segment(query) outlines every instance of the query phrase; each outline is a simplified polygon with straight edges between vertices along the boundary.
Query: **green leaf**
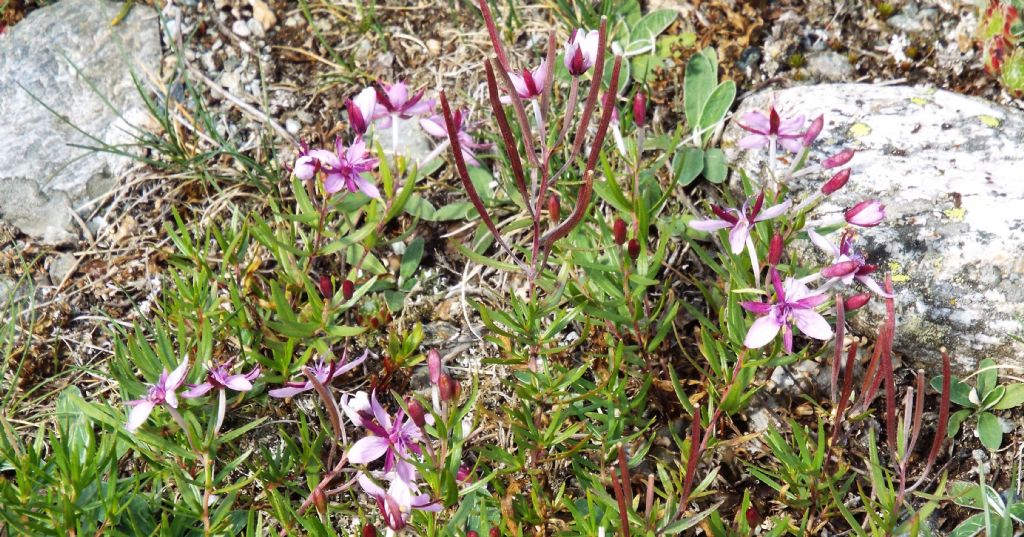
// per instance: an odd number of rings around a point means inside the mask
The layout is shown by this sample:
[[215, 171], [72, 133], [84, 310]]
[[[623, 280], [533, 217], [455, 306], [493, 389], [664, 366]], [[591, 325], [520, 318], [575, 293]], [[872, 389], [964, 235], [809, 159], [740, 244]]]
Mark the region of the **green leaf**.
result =
[[952, 439], [958, 434], [962, 424], [972, 413], [972, 411], [968, 409], [964, 409], [956, 412], [951, 415], [948, 422], [947, 433], [947, 438]]
[[1015, 383], [1006, 385], [1004, 394], [992, 408], [995, 410], [1005, 410], [1021, 406], [1024, 402], [1024, 383]]
[[661, 34], [674, 22], [678, 15], [676, 11], [671, 9], [661, 9], [650, 12], [635, 25], [630, 33], [630, 37], [633, 42], [640, 41], [649, 41]]
[[704, 133], [702, 137], [705, 144], [714, 132], [714, 126], [723, 120], [728, 111], [732, 105], [736, 95], [736, 86], [733, 81], [729, 80], [718, 85], [710, 95], [704, 105], [702, 112], [699, 126]]
[[[630, 63], [625, 57], [621, 64], [617, 90], [617, 94], [621, 95], [627, 87], [630, 81], [631, 74]], [[612, 72], [614, 65], [614, 55], [609, 54], [606, 58], [602, 78], [603, 85], [606, 89], [610, 85]]]
[[438, 222], [458, 220], [465, 220], [472, 214], [473, 208], [472, 202], [454, 202], [438, 208], [429, 220]]
[[494, 190], [492, 186], [493, 178], [491, 174], [486, 168], [477, 166], [472, 166], [467, 169], [472, 183], [476, 189], [478, 194], [482, 200], [487, 201], [494, 198]]
[[[962, 407], [975, 408], [976, 406], [970, 401], [969, 396], [971, 390], [971, 386], [955, 378], [950, 378], [950, 398], [952, 402]], [[942, 375], [932, 377], [930, 384], [934, 390], [941, 394], [942, 390]]]
[[982, 359], [979, 364], [979, 371], [978, 375], [977, 386], [980, 398], [984, 400], [989, 391], [993, 390], [997, 384], [998, 372], [995, 362], [990, 359]]
[[981, 442], [985, 447], [991, 451], [995, 451], [999, 449], [1003, 433], [999, 418], [994, 414], [987, 412], [982, 412], [978, 417], [977, 431]]
[[434, 220], [436, 210], [430, 202], [418, 195], [412, 194], [404, 205], [405, 211], [410, 215], [422, 218], [425, 220]]
[[699, 126], [705, 104], [716, 86], [717, 78], [716, 70], [707, 56], [702, 53], [693, 56], [687, 64], [684, 77], [684, 109], [687, 122], [691, 129], [697, 128]]
[[987, 392], [980, 406], [982, 410], [987, 410], [991, 408], [1002, 399], [1005, 393], [1005, 386], [996, 386], [995, 388]]
[[412, 277], [418, 267], [423, 256], [425, 242], [423, 238], [417, 237], [410, 242], [403, 255], [400, 266], [400, 278], [404, 280]]
[[979, 513], [968, 518], [959, 524], [953, 531], [948, 534], [948, 537], [972, 537], [979, 534], [985, 527], [985, 513]]
[[677, 177], [678, 183], [683, 186], [687, 186], [695, 180], [704, 169], [704, 151], [698, 147], [684, 147], [676, 152], [672, 162], [673, 172]]
[[724, 151], [719, 148], [712, 148], [707, 151], [704, 156], [704, 168], [703, 172], [706, 179], [711, 182], [717, 184], [724, 182], [727, 176], [728, 169], [726, 163]]

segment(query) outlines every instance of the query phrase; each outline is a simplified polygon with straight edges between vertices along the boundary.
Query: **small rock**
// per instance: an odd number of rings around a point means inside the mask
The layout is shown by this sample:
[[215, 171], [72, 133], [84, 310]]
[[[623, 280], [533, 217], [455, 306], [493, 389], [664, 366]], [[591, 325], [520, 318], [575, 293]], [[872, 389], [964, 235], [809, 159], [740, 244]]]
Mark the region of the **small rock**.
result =
[[441, 44], [438, 40], [434, 39], [428, 39], [426, 42], [427, 49], [432, 56], [436, 56], [440, 55], [441, 51]]
[[251, 31], [249, 27], [245, 21], [241, 20], [237, 20], [231, 25], [232, 32], [238, 36], [243, 38], [251, 36]]
[[808, 54], [806, 69], [808, 76], [816, 80], [833, 81], [841, 81], [853, 79], [854, 69], [849, 60], [846, 56], [831, 50]]
[[261, 23], [254, 18], [251, 18], [246, 21], [246, 25], [252, 34], [257, 37], [263, 37], [265, 34], [264, 29]]
[[409, 120], [395, 118], [390, 128], [376, 130], [376, 139], [387, 153], [392, 154], [398, 153], [411, 161], [419, 161], [426, 157], [432, 150], [433, 144], [428, 136], [419, 125], [418, 120], [414, 118]]
[[52, 259], [48, 269], [50, 280], [54, 285], [59, 285], [64, 279], [75, 267], [77, 263], [75, 256], [69, 253], [61, 253]]
[[292, 118], [288, 118], [285, 123], [285, 128], [289, 133], [294, 135], [298, 133], [301, 128], [301, 124], [296, 119]]
[[263, 0], [250, 0], [250, 4], [253, 9], [253, 18], [261, 24], [261, 29], [265, 32], [270, 30], [277, 22], [277, 18], [271, 9]]

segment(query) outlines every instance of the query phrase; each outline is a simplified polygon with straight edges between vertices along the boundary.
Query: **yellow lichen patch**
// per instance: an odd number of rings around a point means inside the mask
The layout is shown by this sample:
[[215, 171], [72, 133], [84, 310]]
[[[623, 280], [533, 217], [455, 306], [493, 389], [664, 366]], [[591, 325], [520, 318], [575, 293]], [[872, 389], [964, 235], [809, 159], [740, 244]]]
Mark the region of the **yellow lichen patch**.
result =
[[966, 211], [966, 210], [962, 208], [952, 208], [944, 210], [945, 217], [958, 221], [963, 221]]
[[915, 98], [911, 98], [911, 102], [919, 106], [923, 107], [929, 102], [927, 99], [920, 97], [913, 97]]
[[890, 261], [888, 265], [890, 271], [892, 275], [892, 281], [895, 283], [899, 283], [906, 282], [910, 280], [910, 276], [905, 274], [902, 272], [903, 268], [901, 263], [894, 261]]
[[849, 134], [853, 137], [857, 138], [865, 136], [871, 132], [872, 130], [870, 126], [866, 124], [862, 123], [856, 123], [849, 128]]
[[995, 128], [999, 127], [1001, 123], [1000, 119], [993, 116], [985, 115], [981, 115], [977, 117], [983, 124], [989, 127]]

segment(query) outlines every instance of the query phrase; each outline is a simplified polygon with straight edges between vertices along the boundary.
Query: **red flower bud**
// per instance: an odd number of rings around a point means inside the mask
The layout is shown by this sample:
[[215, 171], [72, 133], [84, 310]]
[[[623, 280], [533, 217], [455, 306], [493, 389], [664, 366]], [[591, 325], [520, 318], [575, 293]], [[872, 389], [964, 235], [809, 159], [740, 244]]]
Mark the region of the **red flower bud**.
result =
[[354, 291], [354, 284], [351, 280], [345, 279], [342, 284], [342, 290], [343, 296], [346, 301], [352, 298]]
[[863, 293], [849, 297], [845, 300], [844, 307], [846, 311], [852, 311], [860, 308], [867, 304], [871, 300], [872, 296], [871, 293]]
[[441, 400], [446, 402], [454, 399], [456, 394], [455, 381], [446, 373], [442, 373], [438, 384]]
[[331, 280], [329, 276], [325, 275], [321, 275], [318, 282], [318, 286], [321, 293], [325, 298], [333, 296], [333, 288]]
[[885, 205], [879, 201], [874, 199], [869, 199], [858, 203], [845, 211], [844, 216], [848, 224], [861, 227], [874, 227], [881, 223], [885, 218]]
[[756, 508], [752, 504], [747, 510], [745, 514], [746, 519], [748, 524], [751, 528], [756, 528], [761, 522], [761, 518], [760, 514]]
[[377, 532], [374, 526], [370, 524], [365, 524], [362, 529], [362, 537], [377, 537]]
[[492, 527], [489, 531], [489, 537], [500, 537], [500, 530], [496, 527]]
[[418, 400], [413, 399], [408, 402], [408, 414], [416, 426], [422, 429], [426, 425], [425, 416], [425, 410]]
[[642, 92], [638, 92], [635, 96], [633, 102], [633, 119], [636, 126], [641, 127], [645, 126], [646, 122], [646, 101], [647, 103], [646, 95]]
[[477, 531], [471, 530], [466, 532], [466, 537], [479, 537], [479, 535]]
[[560, 220], [560, 201], [559, 197], [556, 193], [552, 193], [547, 199], [548, 211], [549, 217], [553, 223], [557, 225]]
[[819, 115], [811, 124], [808, 129], [804, 134], [803, 139], [803, 144], [805, 147], [811, 145], [821, 133], [824, 123], [823, 115]]
[[848, 181], [851, 175], [851, 168], [844, 168], [831, 177], [826, 183], [822, 185], [821, 190], [822, 193], [827, 196], [841, 189]]
[[326, 514], [327, 506], [327, 502], [326, 497], [322, 490], [318, 487], [314, 489], [312, 495], [313, 503], [318, 512], [322, 515]]
[[628, 254], [633, 260], [637, 259], [640, 253], [640, 245], [637, 239], [634, 238], [629, 240], [627, 247]]
[[625, 243], [627, 238], [627, 225], [625, 221], [618, 217], [613, 224], [613, 237], [614, 241], [617, 245], [621, 245]]
[[438, 384], [441, 374], [441, 354], [435, 349], [431, 349], [427, 355], [427, 360], [429, 376], [431, 384], [436, 385]]
[[825, 159], [822, 163], [822, 167], [825, 169], [829, 169], [844, 165], [850, 161], [855, 154], [855, 151], [851, 149], [844, 149], [844, 150]]
[[772, 236], [769, 248], [768, 263], [773, 266], [778, 264], [781, 260], [783, 249], [783, 240], [780, 234], [777, 233]]

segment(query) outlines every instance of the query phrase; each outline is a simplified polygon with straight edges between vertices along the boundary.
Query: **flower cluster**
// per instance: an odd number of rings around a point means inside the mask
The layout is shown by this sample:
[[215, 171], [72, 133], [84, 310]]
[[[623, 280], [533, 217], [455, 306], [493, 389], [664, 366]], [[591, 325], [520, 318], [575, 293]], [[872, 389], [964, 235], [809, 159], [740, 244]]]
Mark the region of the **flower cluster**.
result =
[[[845, 149], [815, 164], [805, 165], [812, 145], [823, 130], [824, 118], [820, 116], [807, 124], [804, 115], [784, 116], [771, 104], [767, 112], [753, 111], [742, 116], [740, 127], [749, 133], [738, 142], [739, 147], [750, 150], [769, 148], [765, 185], [774, 182], [778, 187], [774, 193], [764, 189], [737, 208], [726, 208], [712, 204], [711, 211], [717, 218], [695, 219], [689, 223], [693, 229], [710, 232], [728, 229], [729, 249], [733, 255], [748, 251], [756, 285], [760, 287], [762, 271], [767, 268], [770, 288], [761, 301], [744, 301], [739, 304], [746, 310], [759, 316], [748, 330], [743, 344], [749, 348], [760, 348], [774, 341], [781, 332], [784, 351], [792, 354], [794, 329], [813, 339], [827, 340], [832, 337], [832, 328], [816, 309], [829, 300], [826, 292], [838, 284], [849, 285], [859, 283], [875, 294], [891, 298], [870, 275], [878, 269], [854, 248], [855, 229], [878, 226], [885, 218], [885, 206], [876, 199], [863, 200], [835, 215], [811, 221], [805, 217], [821, 200], [844, 187], [853, 172], [846, 165], [856, 155], [852, 149]], [[778, 268], [784, 248], [784, 237], [792, 237], [801, 232], [806, 234], [812, 243], [829, 256], [829, 265], [800, 277], [791, 274], [783, 280]], [[798, 203], [785, 198], [784, 186], [790, 179], [827, 172], [830, 177], [817, 189]], [[774, 227], [766, 264], [760, 263], [753, 231], [756, 225], [771, 220], [781, 220]], [[793, 155], [791, 164], [784, 171], [775, 170], [778, 160], [775, 152], [778, 145]], [[872, 295], [862, 292], [846, 301], [847, 309], [855, 309], [866, 304]], [[837, 246], [818, 232], [823, 229], [843, 229]], [[825, 280], [815, 290], [807, 286], [817, 280]], [[806, 221], [801, 229], [792, 228], [793, 223]]]

